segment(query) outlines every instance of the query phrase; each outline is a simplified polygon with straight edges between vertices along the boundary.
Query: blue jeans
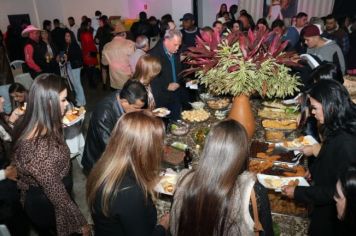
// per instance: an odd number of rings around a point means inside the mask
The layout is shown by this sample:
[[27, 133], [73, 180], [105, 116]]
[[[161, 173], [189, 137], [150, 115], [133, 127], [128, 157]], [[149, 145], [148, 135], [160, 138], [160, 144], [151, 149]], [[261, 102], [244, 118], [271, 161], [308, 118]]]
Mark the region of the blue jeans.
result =
[[68, 62], [67, 68], [68, 74], [73, 86], [76, 96], [77, 107], [78, 106], [83, 106], [87, 103], [86, 102], [84, 91], [81, 82], [80, 74], [81, 68], [72, 69], [69, 63]]
[[5, 101], [4, 104], [4, 108], [3, 108], [5, 113], [8, 114], [10, 114], [12, 110], [12, 108], [9, 92], [9, 87], [12, 85], [10, 84], [6, 85], [4, 85], [0, 86], [0, 96], [2, 96], [3, 97]]

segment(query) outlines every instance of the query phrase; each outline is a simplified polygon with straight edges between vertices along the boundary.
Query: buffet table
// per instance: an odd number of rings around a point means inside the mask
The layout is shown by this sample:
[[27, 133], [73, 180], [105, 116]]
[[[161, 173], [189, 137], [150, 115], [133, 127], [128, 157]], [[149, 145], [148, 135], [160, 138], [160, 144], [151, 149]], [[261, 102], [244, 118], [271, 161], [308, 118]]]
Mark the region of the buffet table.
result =
[[[196, 139], [196, 132], [209, 128], [211, 125], [219, 121], [214, 115], [215, 109], [214, 111], [206, 107], [204, 109], [210, 112], [210, 116], [209, 119], [203, 122], [189, 123], [190, 127], [188, 134], [181, 136], [176, 136], [167, 132], [166, 143], [167, 145], [177, 142], [187, 144], [193, 156], [192, 168], [198, 164], [199, 156], [203, 147]], [[299, 204], [298, 208], [303, 210], [297, 215], [282, 214], [272, 211], [272, 217], [274, 223], [281, 235], [307, 235], [307, 232], [309, 221], [307, 217], [307, 211], [305, 206], [300, 206]], [[251, 101], [256, 121], [256, 131], [252, 140], [263, 142], [264, 140], [264, 131], [261, 125], [261, 119], [257, 116], [257, 112], [261, 107], [261, 101], [258, 99], [252, 99]], [[172, 197], [164, 194], [160, 194], [156, 204], [159, 218], [164, 212], [168, 212], [170, 209]], [[278, 201], [278, 205], [283, 205], [286, 201], [286, 206], [289, 202], [293, 204], [292, 200], [285, 199], [280, 193], [275, 193], [272, 189], [269, 194], [270, 200], [273, 198], [278, 198], [281, 202], [281, 204]]]

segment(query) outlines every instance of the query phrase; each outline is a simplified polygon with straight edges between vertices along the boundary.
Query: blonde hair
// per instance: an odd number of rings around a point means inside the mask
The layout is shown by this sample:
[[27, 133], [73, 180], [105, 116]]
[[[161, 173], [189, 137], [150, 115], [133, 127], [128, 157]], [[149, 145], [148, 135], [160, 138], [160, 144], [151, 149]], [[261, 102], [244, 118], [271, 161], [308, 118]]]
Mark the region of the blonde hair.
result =
[[132, 79], [136, 79], [142, 82], [142, 84], [147, 85], [161, 72], [161, 64], [158, 58], [147, 54], [142, 56], [141, 56], [136, 65], [135, 72]]
[[101, 206], [102, 212], [105, 216], [109, 215], [111, 200], [115, 198], [120, 189], [120, 183], [127, 171], [131, 171], [134, 175], [138, 184], [142, 189], [146, 199], [150, 196], [154, 199], [155, 195], [153, 189], [157, 182], [161, 159], [163, 152], [164, 126], [162, 121], [144, 111], [124, 114], [119, 120], [115, 126], [106, 148], [102, 156], [92, 170], [88, 178], [87, 185], [87, 200], [90, 207], [93, 208], [98, 191], [102, 188]]

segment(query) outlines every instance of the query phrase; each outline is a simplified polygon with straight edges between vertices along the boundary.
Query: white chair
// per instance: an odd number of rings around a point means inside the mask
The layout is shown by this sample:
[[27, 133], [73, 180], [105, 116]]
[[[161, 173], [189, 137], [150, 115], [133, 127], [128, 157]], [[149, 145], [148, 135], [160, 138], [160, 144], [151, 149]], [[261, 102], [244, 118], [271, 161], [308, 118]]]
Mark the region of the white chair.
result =
[[10, 233], [5, 225], [0, 225], [0, 236], [11, 236]]
[[14, 77], [19, 74], [23, 74], [22, 65], [22, 64], [26, 63], [22, 60], [17, 60], [10, 62], [11, 69]]
[[30, 74], [28, 73], [21, 73], [23, 74], [19, 74], [14, 77], [14, 81], [17, 83], [21, 84], [28, 90], [29, 90], [33, 82], [33, 80]]

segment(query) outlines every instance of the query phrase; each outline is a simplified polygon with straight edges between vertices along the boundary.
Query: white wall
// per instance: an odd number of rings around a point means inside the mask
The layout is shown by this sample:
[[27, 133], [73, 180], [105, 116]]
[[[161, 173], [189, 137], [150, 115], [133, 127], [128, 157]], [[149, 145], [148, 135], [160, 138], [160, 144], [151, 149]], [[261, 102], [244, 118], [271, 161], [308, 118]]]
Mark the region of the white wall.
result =
[[[226, 3], [228, 8], [233, 4], [238, 4], [243, 0], [198, 0], [198, 9], [199, 25], [200, 27], [205, 26], [212, 26], [213, 23], [216, 19], [216, 15], [218, 12], [222, 3]], [[245, 1], [249, 1], [251, 0], [247, 0]], [[239, 5], [239, 9], [241, 9], [240, 7]]]
[[[129, 2], [134, 0], [53, 0], [55, 1], [59, 1], [63, 7], [63, 21], [66, 25], [68, 16], [73, 16], [78, 24], [80, 23], [81, 16], [86, 15], [90, 18], [94, 17], [95, 10], [100, 10], [104, 14], [109, 16], [114, 15], [118, 15], [124, 17], [124, 18], [129, 16]], [[43, 0], [41, 1], [47, 1]]]
[[192, 0], [172, 0], [172, 16], [177, 26], [178, 26], [182, 23], [178, 20], [181, 18], [182, 18], [185, 13], [193, 13], [193, 5]]
[[[8, 14], [30, 14], [31, 23], [41, 28], [43, 20], [47, 19], [52, 20], [56, 18], [61, 19], [59, 20], [67, 25], [67, 19], [69, 16], [73, 16], [78, 24], [82, 15], [86, 15], [89, 17], [93, 17], [96, 10], [100, 10], [103, 14], [109, 15], [119, 15], [123, 18], [137, 18], [140, 11], [146, 11], [149, 16], [153, 15], [159, 18], [163, 15], [168, 13], [172, 14], [173, 18], [179, 26], [179, 20], [183, 15], [185, 13], [192, 12], [192, 0], [0, 0], [0, 27], [5, 31], [6, 27], [9, 23], [7, 17]], [[38, 21], [36, 15], [36, 9], [38, 13]], [[147, 9], [144, 8], [146, 4]]]
[[[244, 9], [248, 11], [256, 21], [263, 16], [263, 0], [209, 0], [198, 0], [198, 6], [201, 6], [199, 14], [200, 26], [211, 26], [215, 19], [216, 14], [219, 10], [219, 6], [223, 3], [225, 3], [228, 5], [228, 9], [231, 4], [238, 4], [240, 10]], [[331, 13], [334, 4], [334, 0], [299, 0], [298, 5], [298, 11], [304, 11], [310, 16], [308, 17], [315, 16], [321, 17]]]
[[[29, 14], [32, 23], [40, 27], [44, 19], [52, 20], [57, 17], [66, 24], [68, 16], [73, 16], [79, 24], [82, 15], [86, 15], [93, 18], [95, 10], [99, 10], [108, 16], [113, 15], [120, 15], [124, 18], [137, 18], [139, 12], [145, 10], [149, 16], [153, 15], [159, 18], [166, 13], [171, 13], [177, 25], [180, 24], [179, 20], [186, 12], [192, 12], [192, 0], [0, 0], [0, 27], [4, 32], [9, 23], [6, 15], [13, 14]], [[239, 10], [246, 9], [256, 20], [262, 16], [263, 0], [198, 0], [198, 6], [199, 26], [211, 26], [213, 22], [221, 4], [225, 2], [228, 6], [235, 4], [239, 4]], [[305, 11], [311, 16], [323, 16], [329, 13], [332, 9], [334, 0], [299, 0], [298, 11]], [[36, 9], [38, 13], [38, 21], [36, 15]], [[143, 9], [147, 4], [147, 10]], [[35, 8], [34, 5], [38, 6]]]
[[56, 0], [34, 0], [36, 4], [40, 23], [38, 26], [42, 28], [42, 26], [43, 20], [47, 19], [52, 21], [53, 19], [58, 18], [62, 23], [63, 17], [63, 7], [60, 1]]
[[0, 0], [0, 29], [4, 32], [6, 31], [7, 27], [9, 24], [8, 15], [21, 14], [29, 14], [30, 16], [31, 23], [36, 24], [38, 23], [36, 19], [36, 17], [33, 2], [32, 0], [25, 0], [27, 1], [21, 0]]

